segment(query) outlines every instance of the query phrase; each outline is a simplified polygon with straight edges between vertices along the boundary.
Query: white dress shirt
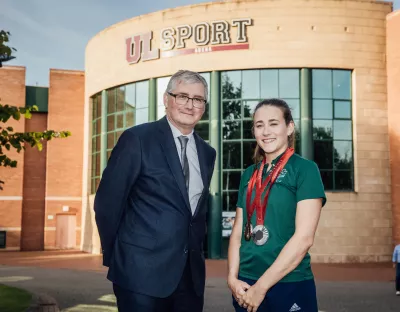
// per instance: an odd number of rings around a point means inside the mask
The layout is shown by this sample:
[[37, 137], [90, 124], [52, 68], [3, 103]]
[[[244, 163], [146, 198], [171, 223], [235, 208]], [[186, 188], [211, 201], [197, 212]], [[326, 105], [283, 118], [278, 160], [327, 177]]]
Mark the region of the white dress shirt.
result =
[[196, 145], [196, 143], [193, 134], [193, 130], [189, 135], [184, 135], [166, 118], [171, 128], [173, 136], [176, 146], [178, 155], [181, 163], [182, 163], [181, 156], [181, 145], [178, 137], [183, 135], [189, 139], [187, 145], [186, 151], [189, 167], [189, 193], [188, 191], [190, 206], [193, 215], [195, 211], [204, 187], [201, 175], [200, 167]]

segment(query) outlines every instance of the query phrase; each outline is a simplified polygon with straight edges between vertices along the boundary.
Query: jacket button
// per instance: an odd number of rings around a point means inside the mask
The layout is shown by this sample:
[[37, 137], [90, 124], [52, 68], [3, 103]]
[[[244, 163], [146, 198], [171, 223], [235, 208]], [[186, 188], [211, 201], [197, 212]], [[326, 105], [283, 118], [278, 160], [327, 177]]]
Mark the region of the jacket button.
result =
[[185, 255], [186, 254], [188, 253], [188, 249], [186, 247], [184, 250]]

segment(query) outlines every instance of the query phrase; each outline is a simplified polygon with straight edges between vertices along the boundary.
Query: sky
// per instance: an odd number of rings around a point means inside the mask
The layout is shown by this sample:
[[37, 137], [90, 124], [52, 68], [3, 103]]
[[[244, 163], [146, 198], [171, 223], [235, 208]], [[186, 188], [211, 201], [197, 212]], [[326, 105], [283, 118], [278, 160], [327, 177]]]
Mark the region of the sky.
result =
[[[213, 1], [211, 0], [103, 0], [70, 0], [66, 1], [54, 0], [0, 0], [0, 30], [6, 30], [12, 32], [9, 45], [16, 48], [15, 59], [4, 64], [7, 65], [18, 65], [27, 67], [26, 85], [48, 86], [49, 68], [80, 70], [84, 70], [84, 53], [86, 45], [91, 38], [103, 29], [120, 21], [151, 12], [186, 5]], [[400, 8], [400, 0], [393, 0], [395, 10]]]

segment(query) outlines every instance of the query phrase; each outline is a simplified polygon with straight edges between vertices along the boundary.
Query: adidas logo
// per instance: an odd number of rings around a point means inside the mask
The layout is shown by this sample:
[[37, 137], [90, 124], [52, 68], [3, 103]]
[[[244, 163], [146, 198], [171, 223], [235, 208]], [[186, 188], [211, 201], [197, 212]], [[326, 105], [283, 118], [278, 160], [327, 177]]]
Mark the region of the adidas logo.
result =
[[291, 312], [300, 311], [301, 309], [295, 302], [291, 308], [290, 308], [289, 312]]

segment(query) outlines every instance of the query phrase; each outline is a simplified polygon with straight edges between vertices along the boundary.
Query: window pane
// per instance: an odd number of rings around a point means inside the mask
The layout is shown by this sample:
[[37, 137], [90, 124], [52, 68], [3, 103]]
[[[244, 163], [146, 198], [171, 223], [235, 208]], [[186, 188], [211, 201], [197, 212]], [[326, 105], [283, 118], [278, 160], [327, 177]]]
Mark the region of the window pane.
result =
[[242, 82], [243, 86], [242, 93], [242, 98], [245, 99], [256, 99], [260, 98], [260, 71], [258, 70], [246, 70], [242, 72]]
[[169, 76], [167, 77], [158, 78], [157, 81], [157, 105], [160, 106], [164, 107], [163, 95], [166, 90], [168, 83], [171, 77], [172, 76]]
[[203, 140], [209, 140], [209, 123], [207, 122], [200, 122], [202, 123], [198, 123], [195, 127], [195, 130]]
[[332, 107], [332, 100], [319, 100], [314, 99], [313, 102], [313, 118], [316, 119], [331, 119], [333, 118]]
[[205, 110], [201, 119], [202, 120], [207, 120], [208, 122], [209, 118], [209, 108], [210, 104], [208, 103], [206, 103]]
[[157, 119], [160, 119], [165, 116], [165, 107], [163, 104], [162, 106], [158, 106], [157, 109]]
[[100, 134], [101, 132], [101, 119], [97, 119], [96, 124], [96, 133], [94, 134]]
[[97, 115], [97, 98], [95, 95], [92, 99], [92, 120], [96, 119]]
[[107, 112], [110, 113], [114, 113], [116, 110], [115, 93], [115, 89], [110, 89], [112, 90], [107, 90]]
[[226, 169], [241, 169], [241, 143], [239, 142], [237, 143], [223, 143], [223, 168]]
[[117, 111], [120, 112], [124, 111], [125, 107], [125, 87], [123, 86], [116, 89], [116, 101]]
[[284, 99], [287, 103], [289, 107], [291, 110], [293, 119], [299, 119], [300, 117], [300, 103], [298, 99]]
[[129, 109], [131, 110], [126, 111], [126, 127], [132, 127], [134, 124], [134, 110]]
[[312, 92], [313, 98], [332, 98], [332, 71], [330, 70], [325, 70], [315, 69], [317, 70], [312, 70]]
[[301, 152], [301, 148], [300, 133], [300, 120], [295, 119], [294, 121], [295, 125], [295, 142], [294, 140], [295, 148], [295, 153], [299, 154], [300, 156]]
[[92, 135], [96, 135], [98, 133], [97, 130], [97, 122], [96, 121], [92, 123]]
[[112, 131], [115, 129], [115, 124], [114, 120], [115, 118], [114, 116], [116, 115], [109, 115], [111, 116], [107, 116], [107, 132]]
[[314, 141], [314, 160], [317, 164], [320, 169], [332, 169], [333, 167], [333, 150], [332, 152], [333, 145], [332, 141]]
[[97, 99], [97, 108], [96, 110], [97, 114], [97, 118], [100, 118], [101, 117], [102, 107], [102, 98], [101, 94], [102, 93], [98, 94]]
[[348, 101], [336, 101], [334, 102], [335, 118], [345, 118], [350, 119], [351, 117], [351, 103]]
[[101, 137], [100, 135], [96, 137], [96, 152], [99, 152], [101, 147]]
[[351, 171], [335, 171], [335, 189], [338, 190], [352, 190], [353, 188], [353, 179]]
[[252, 118], [253, 113], [255, 108], [259, 102], [260, 101], [243, 101], [243, 108], [244, 118]]
[[96, 137], [93, 137], [92, 140], [92, 154], [96, 152]]
[[137, 108], [141, 108], [148, 107], [149, 97], [149, 92], [148, 81], [144, 81], [136, 83], [136, 106]]
[[146, 109], [137, 109], [136, 112], [136, 118], [135, 125], [143, 124], [144, 123], [148, 122], [148, 108], [144, 108]]
[[101, 173], [99, 172], [101, 171], [100, 168], [100, 153], [97, 153], [96, 156], [96, 174], [94, 175], [99, 176], [100, 176]]
[[339, 99], [351, 99], [351, 71], [345, 70], [333, 70], [333, 94], [334, 98]]
[[107, 153], [107, 161], [110, 157], [112, 152], [112, 150], [108, 150]]
[[115, 145], [115, 133], [113, 132], [107, 134], [107, 149], [112, 149]]
[[279, 97], [278, 82], [278, 70], [261, 70], [261, 98], [265, 99], [268, 98], [275, 98]]
[[239, 139], [241, 138], [241, 121], [224, 121], [223, 124], [223, 138], [224, 140]]
[[351, 121], [335, 120], [334, 121], [334, 139], [337, 140], [352, 140]]
[[326, 171], [322, 170], [320, 171], [322, 180], [325, 190], [333, 190], [333, 172], [331, 171]]
[[238, 196], [238, 192], [236, 191], [232, 191], [234, 192], [223, 192], [223, 210], [226, 211], [236, 211], [236, 207]]
[[313, 135], [314, 139], [332, 139], [332, 121], [330, 120], [314, 120], [313, 123]]
[[119, 114], [117, 115], [116, 116], [117, 128], [120, 129], [124, 127], [124, 116], [123, 114]]
[[352, 169], [352, 142], [350, 141], [334, 141], [334, 156], [335, 168], [338, 169]]
[[254, 163], [253, 158], [252, 159], [256, 145], [256, 142], [254, 141], [250, 142], [243, 142], [243, 169], [245, 169]]
[[222, 189], [225, 190], [238, 190], [239, 188], [240, 181], [241, 177], [241, 172], [224, 172], [223, 175], [223, 182]]
[[299, 70], [295, 69], [281, 69], [283, 70], [279, 70], [279, 97], [282, 98], [299, 98], [300, 96], [299, 74]]
[[223, 108], [222, 110], [223, 114], [223, 118], [224, 120], [228, 119], [229, 120], [236, 119], [240, 119], [241, 117], [241, 102], [239, 101], [235, 101], [231, 100], [233, 101], [224, 101], [223, 104]]
[[253, 121], [251, 120], [244, 120], [243, 123], [243, 139], [254, 139], [254, 134], [253, 136], [252, 129]]
[[116, 143], [122, 134], [123, 132], [123, 131], [117, 131], [116, 134], [116, 139], [115, 137]]
[[132, 107], [135, 107], [135, 84], [128, 84], [130, 85], [126, 85], [125, 94], [125, 101], [126, 105], [128, 105]]
[[228, 72], [223, 72], [221, 76], [222, 76], [222, 98], [225, 99], [240, 99], [241, 97], [241, 71], [230, 71]]

